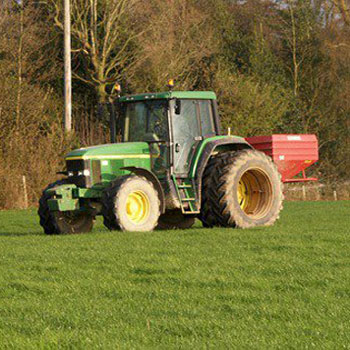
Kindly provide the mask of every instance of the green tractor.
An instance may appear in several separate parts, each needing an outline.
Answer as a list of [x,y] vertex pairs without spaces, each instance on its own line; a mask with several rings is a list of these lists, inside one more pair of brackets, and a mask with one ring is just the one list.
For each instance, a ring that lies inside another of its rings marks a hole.
[[246,228],[271,225],[278,219],[283,200],[281,176],[271,158],[253,148],[244,138],[222,134],[220,124],[216,96],[213,92],[179,91],[158,92],[119,97],[113,106],[116,113],[111,113],[111,144],[76,149],[66,155],[65,178],[49,185],[43,192],[39,205],[40,223],[46,234],[78,233],[91,231],[96,215],[102,215],[106,227],[111,230],[136,231],[150,231],[156,228],[165,229],[190,228],[197,217],[206,228],[216,226]]

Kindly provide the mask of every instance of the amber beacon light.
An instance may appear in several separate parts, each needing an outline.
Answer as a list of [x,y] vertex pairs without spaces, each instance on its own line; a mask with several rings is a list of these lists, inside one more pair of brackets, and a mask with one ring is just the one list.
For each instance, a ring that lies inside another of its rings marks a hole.
[[169,79],[168,82],[167,87],[170,89],[168,90],[172,90],[173,89],[175,84],[174,79]]

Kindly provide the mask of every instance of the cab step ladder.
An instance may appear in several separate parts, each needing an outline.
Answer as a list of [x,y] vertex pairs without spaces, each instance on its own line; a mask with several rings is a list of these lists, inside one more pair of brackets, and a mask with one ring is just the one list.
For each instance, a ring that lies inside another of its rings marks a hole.
[[185,179],[177,178],[172,174],[173,181],[180,201],[181,209],[183,214],[196,214],[200,213],[196,193],[194,181],[190,179]]

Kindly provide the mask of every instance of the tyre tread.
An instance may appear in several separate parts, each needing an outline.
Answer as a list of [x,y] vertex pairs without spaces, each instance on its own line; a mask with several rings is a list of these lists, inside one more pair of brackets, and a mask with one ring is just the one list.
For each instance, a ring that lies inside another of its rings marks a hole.
[[278,174],[279,184],[278,198],[276,200],[280,202],[276,215],[273,215],[263,226],[270,226],[279,218],[279,214],[283,207],[283,185],[281,181],[281,176],[271,158],[259,151],[248,149],[238,151],[221,153],[210,159],[207,167],[204,172],[203,179],[202,202],[201,212],[199,217],[205,227],[212,227],[216,226],[227,227],[234,227],[247,228],[255,226],[245,221],[240,215],[233,215],[228,199],[227,186],[229,182],[228,177],[242,166],[249,160],[254,159],[262,160],[268,163]]

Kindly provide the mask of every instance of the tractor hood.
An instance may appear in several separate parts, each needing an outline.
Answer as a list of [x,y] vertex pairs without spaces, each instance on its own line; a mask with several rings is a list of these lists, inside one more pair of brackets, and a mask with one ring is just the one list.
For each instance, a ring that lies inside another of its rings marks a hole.
[[126,142],[124,143],[119,143],[107,144],[89,147],[77,149],[72,151],[66,155],[66,160],[81,159],[114,159],[137,158],[141,159],[144,158],[150,158],[150,152],[148,144],[145,142]]

